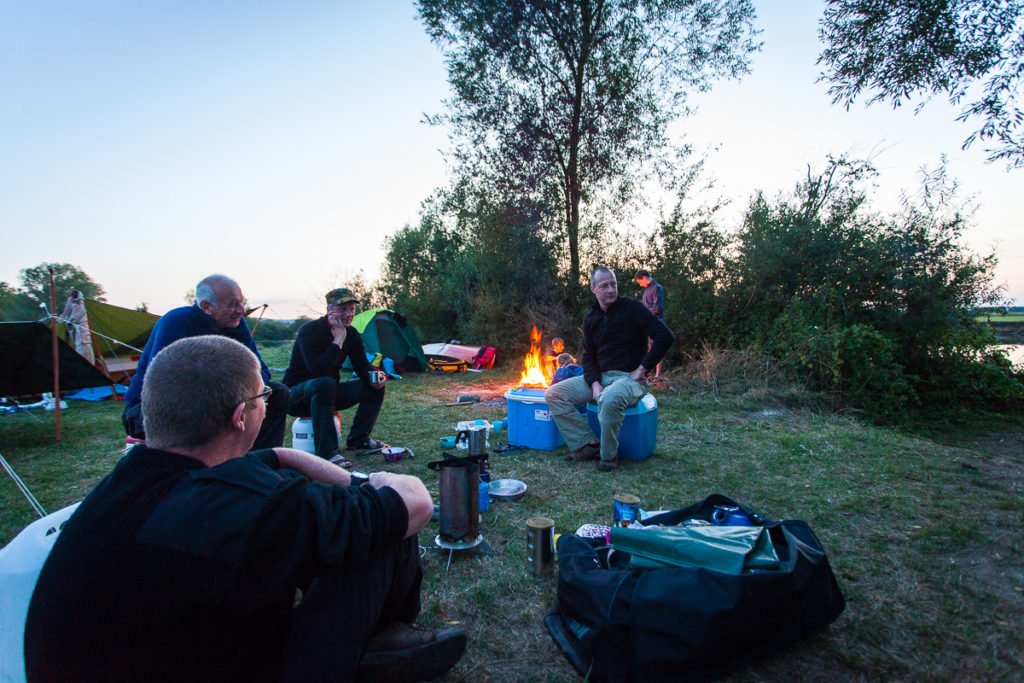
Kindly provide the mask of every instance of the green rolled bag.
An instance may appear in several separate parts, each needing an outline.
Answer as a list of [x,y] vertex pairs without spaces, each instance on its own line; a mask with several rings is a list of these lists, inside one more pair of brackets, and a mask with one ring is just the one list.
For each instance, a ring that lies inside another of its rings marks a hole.
[[641,528],[613,527],[610,534],[610,544],[613,550],[626,552],[631,555],[629,567],[633,569],[660,569],[674,567],[702,567],[736,575],[757,570],[777,570],[781,564],[766,528],[759,526],[738,526],[686,525],[680,526],[652,526]]

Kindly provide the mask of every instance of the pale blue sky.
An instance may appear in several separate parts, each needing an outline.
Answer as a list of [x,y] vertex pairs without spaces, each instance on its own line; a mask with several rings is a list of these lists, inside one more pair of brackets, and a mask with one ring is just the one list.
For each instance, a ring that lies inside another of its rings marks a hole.
[[[0,150],[1,281],[16,282],[19,269],[46,261],[75,263],[106,288],[110,302],[131,307],[143,300],[158,314],[183,303],[182,295],[206,274],[220,271],[235,277],[252,303],[270,303],[273,317],[319,312],[322,292],[362,268],[375,277],[384,236],[417,219],[420,202],[447,180],[440,150],[446,146],[445,132],[422,125],[422,114],[437,112],[447,92],[442,58],[417,21],[412,3],[389,0],[368,3],[297,0],[293,2],[181,2],[0,0]],[[726,224],[731,228],[753,190],[784,191],[829,153],[871,156],[881,171],[879,204],[893,206],[899,188],[913,189],[915,170],[948,154],[951,169],[981,206],[968,240],[979,251],[995,246],[1002,262],[999,277],[1019,301],[1024,301],[1021,174],[984,164],[981,149],[959,150],[969,130],[939,101],[915,118],[911,108],[857,107],[848,112],[830,104],[823,84],[816,84],[817,24],[823,2],[758,2],[765,45],[743,83],[719,83],[711,93],[693,98],[702,111],[680,126],[699,147],[717,145],[707,164],[717,179],[716,192],[734,200]],[[639,218],[637,229],[650,230],[650,218]]]

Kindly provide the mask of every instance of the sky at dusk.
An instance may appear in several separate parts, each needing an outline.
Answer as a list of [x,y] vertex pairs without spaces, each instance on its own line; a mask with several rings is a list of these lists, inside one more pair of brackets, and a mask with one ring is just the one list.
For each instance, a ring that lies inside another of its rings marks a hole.
[[[446,132],[422,123],[424,114],[438,113],[448,92],[441,53],[427,38],[411,2],[245,1],[160,3],[104,0],[0,0],[0,139],[4,162],[0,167],[0,280],[16,284],[19,270],[45,261],[77,264],[106,289],[108,302],[130,307],[145,301],[159,315],[184,303],[184,294],[207,273],[222,272],[236,278],[252,304],[270,303],[269,317],[321,314],[323,292],[362,271],[373,280],[382,258],[384,237],[418,219],[420,203],[447,180],[442,150],[447,146]],[[758,189],[770,196],[788,190],[812,168],[820,170],[829,154],[871,159],[880,172],[874,201],[879,210],[895,209],[900,191],[914,192],[921,167],[935,168],[945,154],[950,172],[979,207],[965,239],[980,254],[995,250],[1001,262],[997,277],[1017,303],[1024,303],[1023,172],[985,164],[982,147],[960,150],[972,127],[955,121],[956,110],[937,100],[915,117],[913,107],[856,104],[849,112],[831,104],[816,64],[821,1],[756,2],[764,47],[742,82],[723,82],[690,100],[700,111],[677,126],[706,158],[715,196],[730,200],[721,228],[735,229],[749,197]],[[636,230],[651,231],[655,217],[638,215]]]

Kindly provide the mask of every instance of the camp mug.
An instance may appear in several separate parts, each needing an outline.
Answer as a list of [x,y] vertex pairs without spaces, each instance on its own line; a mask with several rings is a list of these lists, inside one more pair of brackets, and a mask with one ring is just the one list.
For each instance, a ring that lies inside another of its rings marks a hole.
[[532,577],[536,580],[544,580],[552,577],[554,570],[554,543],[553,520],[545,517],[533,517],[526,520],[527,530],[527,563]]
[[473,425],[468,428],[459,432],[457,436],[457,440],[461,440],[464,434],[466,440],[470,456],[474,456],[483,455],[485,450],[485,443],[486,427],[478,425]]
[[712,521],[716,524],[726,526],[750,526],[753,522],[736,506],[716,506],[712,514]]
[[614,503],[613,524],[618,526],[627,527],[638,518],[639,504],[639,499],[636,495],[628,494],[616,494],[613,498]]

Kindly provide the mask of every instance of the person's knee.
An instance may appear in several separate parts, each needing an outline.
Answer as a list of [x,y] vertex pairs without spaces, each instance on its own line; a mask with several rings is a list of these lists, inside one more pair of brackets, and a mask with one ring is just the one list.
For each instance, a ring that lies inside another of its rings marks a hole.
[[145,439],[145,431],[141,409],[141,404],[125,407],[122,414],[122,423],[124,427],[126,435],[134,438]]
[[335,399],[336,387],[336,382],[330,377],[321,377],[310,380],[309,392],[311,400],[324,401],[329,401],[333,404]]
[[603,423],[616,420],[621,421],[626,410],[637,402],[629,395],[606,391],[599,396],[597,401],[599,422]]
[[559,386],[565,383],[561,382],[552,385],[545,390],[544,397],[546,403],[550,406],[554,405],[561,406],[572,406],[573,403],[564,390],[565,386]]
[[268,413],[281,412],[285,411],[290,404],[290,391],[286,385],[272,381],[268,386],[273,390],[269,398],[268,405]]

